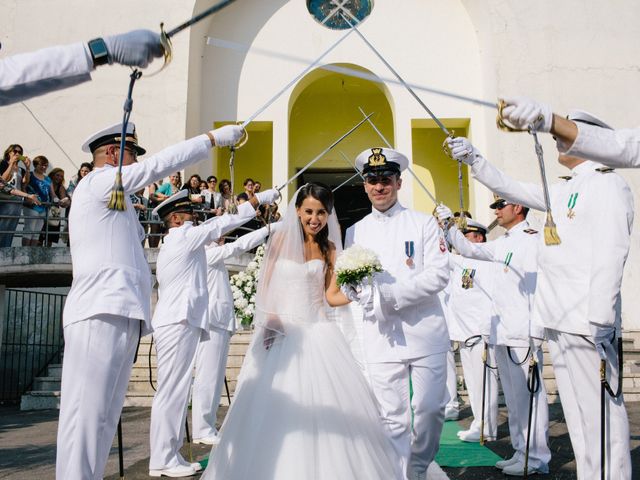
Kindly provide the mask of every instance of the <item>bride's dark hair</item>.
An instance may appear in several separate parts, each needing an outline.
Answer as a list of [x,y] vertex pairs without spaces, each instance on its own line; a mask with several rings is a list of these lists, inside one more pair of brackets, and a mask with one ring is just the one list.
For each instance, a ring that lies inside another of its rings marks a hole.
[[[320,184],[308,183],[301,188],[297,195],[295,204],[296,208],[300,207],[305,199],[309,196],[321,202],[329,215],[333,212],[334,204],[334,200],[332,192],[327,186]],[[325,261],[326,266],[331,268],[330,253],[329,229],[327,223],[323,229],[316,234],[315,239],[319,246]]]

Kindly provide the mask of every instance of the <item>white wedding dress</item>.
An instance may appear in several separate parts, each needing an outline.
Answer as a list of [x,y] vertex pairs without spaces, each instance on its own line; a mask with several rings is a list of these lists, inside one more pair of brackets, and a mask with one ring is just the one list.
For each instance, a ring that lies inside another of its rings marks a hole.
[[327,316],[328,307],[324,295],[324,263],[321,259],[299,264],[289,260],[277,260],[271,276],[271,291],[283,292],[275,300],[281,313],[281,332],[269,350],[263,344],[264,330],[257,329],[240,374],[235,398],[224,422],[219,445],[213,449],[203,479],[214,480],[392,480],[401,478],[399,463],[384,431],[372,393],[340,329]]

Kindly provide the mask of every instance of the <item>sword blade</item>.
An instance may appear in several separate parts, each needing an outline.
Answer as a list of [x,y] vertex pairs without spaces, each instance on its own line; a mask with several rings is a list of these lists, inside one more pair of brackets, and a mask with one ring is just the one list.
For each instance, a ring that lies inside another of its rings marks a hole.
[[174,35],[196,23],[228,6],[236,0],[223,0],[197,15],[193,17],[189,20],[183,23],[166,33],[167,37],[171,38]]
[[[241,52],[245,52],[277,59],[289,62],[303,64],[311,64],[313,60],[258,47],[254,47],[244,44],[214,37],[207,37],[206,41],[207,45]],[[347,67],[335,65],[320,65],[316,68],[340,74],[369,81],[382,85],[391,84],[402,85],[398,80],[387,77],[380,77],[370,73],[357,70]],[[497,109],[497,103],[431,87],[406,82],[412,89],[445,97],[476,105]]]
[[282,191],[286,187],[305,171],[318,160],[321,158],[343,140],[350,135],[366,121],[374,113],[372,112],[335,141],[328,147],[313,159],[309,162],[283,185],[277,188],[278,191]]

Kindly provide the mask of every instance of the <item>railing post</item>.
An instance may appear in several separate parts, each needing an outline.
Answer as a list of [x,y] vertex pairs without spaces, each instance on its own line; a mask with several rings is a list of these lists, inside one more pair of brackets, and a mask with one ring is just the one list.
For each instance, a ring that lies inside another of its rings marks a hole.
[[6,291],[5,285],[0,284],[0,359],[2,356],[3,334],[6,321],[6,306],[5,289]]

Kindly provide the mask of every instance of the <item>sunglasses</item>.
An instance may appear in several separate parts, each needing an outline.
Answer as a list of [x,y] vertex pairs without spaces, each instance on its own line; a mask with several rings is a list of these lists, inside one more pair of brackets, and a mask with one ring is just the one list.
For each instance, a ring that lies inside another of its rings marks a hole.
[[15,150],[11,150],[13,151],[11,152],[19,155],[22,155],[23,153],[23,151],[17,149],[13,149]]
[[507,206],[512,204],[505,202],[498,205],[496,205],[495,210],[501,210]]
[[365,180],[367,184],[372,186],[377,184],[381,184],[385,186],[391,185],[393,181],[393,177],[385,176],[373,176],[369,177],[366,177]]

